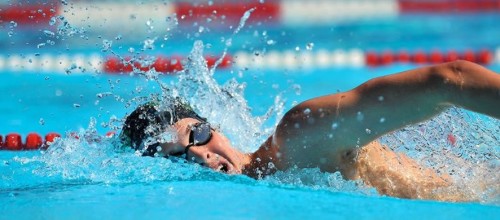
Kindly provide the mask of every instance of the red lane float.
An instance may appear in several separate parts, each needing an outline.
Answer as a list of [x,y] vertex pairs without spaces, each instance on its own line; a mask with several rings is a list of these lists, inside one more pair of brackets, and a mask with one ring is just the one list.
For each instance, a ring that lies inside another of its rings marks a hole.
[[42,146],[43,142],[42,137],[39,135],[35,133],[29,133],[26,138],[24,149],[27,150],[34,150],[38,149]]
[[[134,61],[129,57],[122,59],[115,57],[109,57],[105,59],[103,70],[107,73],[129,73],[134,71],[134,69],[142,71],[148,71],[152,69],[158,72],[165,74],[171,74],[183,70],[184,68],[182,64],[183,57],[177,56],[168,57],[158,56],[153,62],[149,61],[143,63],[152,63],[148,65],[143,64],[139,61]],[[223,59],[221,63],[218,67],[221,68],[229,68],[232,62],[232,58],[227,54]],[[211,68],[219,58],[212,56],[206,56],[207,65]]]
[[19,24],[26,25],[47,25],[51,18],[55,16],[59,13],[59,8],[58,4],[53,5],[41,4],[21,4],[7,7],[0,7],[0,23],[13,21]]
[[469,12],[492,11],[500,11],[500,0],[447,0],[433,1],[411,0],[399,0],[398,3],[399,7],[399,11],[403,13],[408,12],[422,12],[445,13]]
[[[307,1],[268,0],[264,1],[215,1],[197,2],[179,1],[169,2],[168,7],[154,8],[163,11],[166,17],[175,13],[180,26],[192,27],[193,22],[201,22],[205,25],[214,24],[225,27],[239,21],[245,12],[253,8],[252,16],[249,17],[248,22],[267,22],[285,24],[301,23],[296,21],[315,23],[324,23],[330,21],[331,15],[327,13],[296,13],[302,10],[309,11],[314,8],[340,10],[337,12],[349,11],[348,14],[339,17],[357,17],[364,18],[380,8],[372,8],[376,5],[381,5],[383,13],[373,13],[375,17],[382,15],[389,16],[410,13],[459,13],[482,12],[500,12],[500,0],[391,0],[377,1],[355,0],[317,0]],[[13,21],[20,24],[48,26],[50,19],[56,16],[75,17],[75,22],[88,21],[85,13],[68,14],[82,9],[95,8],[103,10],[108,7],[117,8],[136,8],[141,6],[133,3],[104,2],[102,7],[98,0],[85,3],[79,3],[78,7],[73,4],[66,4],[59,1],[52,1],[48,3],[41,1],[17,3],[6,3],[0,4],[0,23],[5,23]],[[109,22],[106,26],[112,28],[122,28],[123,21]],[[138,10],[138,17],[149,15],[150,11],[144,10]],[[356,12],[351,12],[353,4],[358,6]],[[76,26],[93,25],[84,23],[77,23]],[[112,16],[105,20],[113,21]]]
[[5,138],[5,142],[0,134],[0,150],[9,150],[13,151],[26,150],[30,150],[45,149],[54,142],[55,138],[62,136],[57,133],[52,132],[46,135],[44,141],[40,135],[36,133],[29,133],[26,137],[24,145],[20,134],[16,133],[11,133],[7,134]]
[[493,52],[486,50],[481,50],[477,52],[471,50],[467,50],[462,53],[459,53],[455,51],[442,52],[437,50],[434,50],[428,53],[421,50],[411,53],[404,51],[397,52],[385,51],[378,53],[372,51],[366,53],[365,58],[366,64],[369,66],[380,66],[392,64],[396,62],[404,63],[425,64],[435,64],[439,63],[452,61],[456,60],[461,59],[481,64],[487,65],[493,63]]
[[52,133],[48,133],[45,137],[45,146],[48,146],[52,144],[56,139],[56,138],[60,138],[61,136],[61,135],[57,133],[51,132]]
[[245,3],[227,1],[223,3],[190,3],[180,2],[175,5],[175,11],[181,21],[185,19],[190,26],[193,21],[205,21],[208,19],[217,19],[229,22],[239,21],[241,17],[247,10],[254,9],[251,16],[248,20],[249,22],[262,21],[278,21],[280,17],[280,12],[281,4],[277,1],[268,1],[260,3],[258,2],[245,2]]
[[5,145],[4,144],[5,149],[10,150],[22,150],[23,148],[22,140],[20,135],[16,133],[11,133],[6,136]]

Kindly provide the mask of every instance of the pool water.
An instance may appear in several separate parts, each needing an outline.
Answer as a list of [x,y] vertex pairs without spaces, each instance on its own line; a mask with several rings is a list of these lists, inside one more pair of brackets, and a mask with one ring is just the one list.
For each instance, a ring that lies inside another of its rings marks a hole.
[[[416,125],[381,139],[385,143],[399,144],[395,148],[431,166],[458,165],[447,161],[446,155],[436,158],[429,157],[439,151],[462,155],[468,166],[454,168],[465,173],[456,174],[465,181],[464,187],[474,188],[474,177],[481,177],[480,173],[470,173],[475,162],[492,172],[491,192],[485,192],[480,201],[460,203],[403,199],[381,196],[373,189],[356,182],[343,180],[338,173],[323,173],[316,169],[305,169],[282,172],[263,180],[256,180],[243,176],[220,174],[192,164],[160,158],[146,158],[116,149],[115,139],[105,137],[106,132],[118,129],[122,118],[141,102],[133,98],[142,97],[151,98],[150,94],[162,94],[161,83],[183,94],[207,88],[204,94],[210,99],[190,97],[208,118],[221,120],[220,127],[231,135],[236,146],[245,151],[255,150],[271,131],[282,113],[297,103],[313,97],[348,90],[371,78],[419,67],[413,64],[401,63],[381,67],[351,66],[323,68],[271,69],[251,66],[216,70],[212,77],[203,66],[191,66],[186,69],[209,78],[202,82],[191,82],[178,75],[160,75],[156,81],[139,75],[131,76],[88,72],[83,74],[57,74],[49,72],[0,70],[0,87],[4,93],[0,101],[0,134],[16,132],[21,134],[59,132],[64,136],[45,151],[0,151],[0,203],[1,219],[100,219],[104,218],[127,219],[147,218],[190,219],[299,219],[303,218],[376,219],[498,219],[500,215],[500,198],[498,194],[500,143],[500,121],[465,111],[452,109],[431,122]],[[213,30],[196,37],[190,28],[176,30],[164,45],[147,53],[202,53],[192,44],[204,42],[204,53],[220,53],[227,45],[227,37],[233,40],[228,52],[240,50],[263,53],[274,50],[305,50],[362,48],[368,50],[433,49],[454,50],[494,48],[498,46],[497,14],[441,15],[421,15],[415,14],[392,19],[342,23],[334,26],[302,27],[298,28],[246,24],[240,32]],[[47,53],[100,53],[110,55],[109,51],[102,51],[102,38],[90,36],[92,43],[69,37],[53,46],[35,50],[30,46],[20,44],[26,36],[10,39],[15,46],[5,48],[4,55],[37,51]],[[131,47],[141,47],[134,38],[127,40],[124,35],[125,41],[115,41],[113,52],[123,55]],[[234,96],[222,105],[213,104],[225,94],[207,91],[214,88],[225,88]],[[246,126],[240,124],[246,121],[260,119],[273,107],[270,117],[259,123]],[[445,138],[451,131],[458,139],[457,145],[451,146]],[[259,132],[256,136],[239,136],[242,131]],[[488,67],[499,73],[500,66],[494,63]],[[190,83],[194,83],[197,87],[181,91]],[[233,87],[227,83],[232,79],[238,82]],[[412,134],[423,135],[417,138],[407,136]],[[273,39],[276,43],[268,44],[268,39]],[[233,113],[226,110],[230,107],[234,107]],[[244,104],[237,99],[241,94]],[[315,47],[307,49],[311,42]],[[224,116],[232,120],[224,122]],[[423,150],[418,147],[430,146]]]

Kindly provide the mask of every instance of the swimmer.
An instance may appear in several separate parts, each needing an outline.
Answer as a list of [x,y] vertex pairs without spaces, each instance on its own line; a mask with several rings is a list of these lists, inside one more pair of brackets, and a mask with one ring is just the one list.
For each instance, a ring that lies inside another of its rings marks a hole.
[[[381,136],[409,125],[427,120],[451,107],[456,106],[496,118],[500,118],[500,75],[481,66],[467,61],[454,61],[433,66],[425,67],[372,79],[349,91],[314,98],[303,102],[290,109],[279,122],[273,134],[253,153],[244,153],[231,146],[230,142],[226,136],[210,126],[206,119],[198,115],[184,102],[179,99],[174,100],[174,113],[159,110],[152,104],[141,105],[126,118],[120,137],[122,143],[140,151],[145,156],[162,156],[166,157],[179,156],[217,171],[233,174],[243,174],[258,179],[291,168],[317,168],[325,172],[340,172],[345,179],[360,180],[369,186],[376,188],[380,194],[397,197],[458,201],[468,200],[460,195],[442,195],[434,193],[440,188],[451,186],[452,182],[448,176],[440,175],[433,169],[424,167],[404,154],[397,153],[375,140]],[[150,141],[166,130],[174,131],[176,137],[174,142]],[[359,112],[363,112],[363,120],[359,120]],[[151,125],[160,125],[158,129],[151,129]],[[372,132],[365,132],[368,127]]]

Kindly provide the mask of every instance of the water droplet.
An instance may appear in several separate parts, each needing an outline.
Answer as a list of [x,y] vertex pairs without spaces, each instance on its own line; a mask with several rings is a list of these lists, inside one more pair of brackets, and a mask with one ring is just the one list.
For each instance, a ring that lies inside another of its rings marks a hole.
[[367,128],[366,130],[365,128],[365,131],[367,134],[371,134],[371,130]]
[[311,110],[308,108],[307,108],[304,110],[304,114],[307,114],[305,115],[310,114]]
[[308,43],[306,46],[307,51],[308,50],[312,50],[314,46],[314,43],[310,42],[312,43]]
[[10,24],[10,28],[14,28],[18,26],[18,24],[14,21],[10,21],[9,26]]
[[154,39],[146,39],[144,42],[143,49],[146,50],[146,49],[153,50],[155,48],[154,45],[156,38]]
[[51,26],[55,25],[57,21],[56,18],[57,17],[51,17],[49,23],[50,27]]
[[112,41],[104,39],[102,42],[102,52],[107,52],[110,48],[111,50],[112,45]]
[[334,130],[338,128],[338,123],[333,123],[332,126],[333,131]]
[[44,36],[50,37],[54,37],[55,35],[55,33],[51,31],[47,30],[45,30],[42,32],[46,35]]
[[386,119],[383,117],[381,118],[380,118],[379,122],[382,123],[384,123]]
[[297,84],[293,84],[295,85],[292,85],[292,87],[294,90],[296,95],[301,95],[301,86]]
[[363,113],[359,112],[357,112],[356,120],[357,119],[359,121],[363,121],[364,120],[364,116]]
[[298,51],[300,51],[300,47],[298,46],[296,46],[295,50]]
[[272,45],[276,44],[276,41],[272,40],[268,40],[267,43],[268,45]]

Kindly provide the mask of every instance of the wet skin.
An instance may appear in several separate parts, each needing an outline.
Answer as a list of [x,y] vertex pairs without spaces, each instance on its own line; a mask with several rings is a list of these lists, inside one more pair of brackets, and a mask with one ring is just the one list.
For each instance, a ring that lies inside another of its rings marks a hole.
[[[290,109],[281,120],[274,132],[260,147],[256,152],[245,154],[235,149],[224,135],[216,130],[212,131],[212,139],[204,145],[189,148],[188,159],[215,170],[235,174],[243,174],[256,178],[271,174],[278,170],[285,170],[292,167],[305,168],[318,168],[326,172],[340,172],[347,179],[360,179],[366,184],[375,188],[382,194],[406,198],[415,198],[449,200],[453,201],[470,199],[457,194],[435,195],[433,190],[453,184],[448,177],[437,175],[435,171],[421,166],[403,154],[396,153],[375,141],[378,137],[411,124],[424,121],[453,106],[457,106],[500,119],[500,75],[476,64],[465,61],[457,61],[433,66],[420,68],[400,73],[372,79],[349,91],[310,99]],[[165,155],[180,154],[189,142],[189,127],[198,122],[196,119],[186,118],[173,125],[177,138],[176,142],[163,144],[161,153]]]

